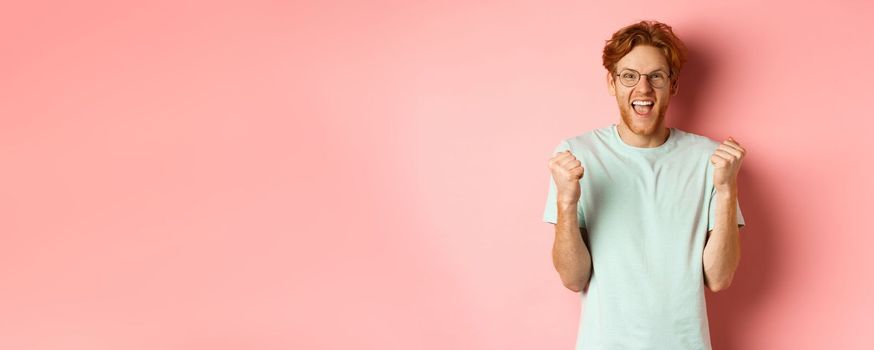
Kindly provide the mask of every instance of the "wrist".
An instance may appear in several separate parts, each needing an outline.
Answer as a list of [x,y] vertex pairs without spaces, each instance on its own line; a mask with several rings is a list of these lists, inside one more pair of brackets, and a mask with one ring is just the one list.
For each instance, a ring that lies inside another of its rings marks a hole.
[[557,202],[558,210],[561,211],[571,209],[575,211],[578,205],[578,201],[574,200],[560,200]]
[[724,186],[718,186],[715,188],[718,195],[725,196],[736,196],[738,192],[737,187],[736,185],[726,185]]

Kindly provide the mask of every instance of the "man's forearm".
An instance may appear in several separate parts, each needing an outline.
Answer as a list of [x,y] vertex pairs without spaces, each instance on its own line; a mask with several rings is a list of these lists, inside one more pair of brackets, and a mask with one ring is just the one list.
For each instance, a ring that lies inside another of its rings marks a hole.
[[591,258],[581,234],[577,214],[577,202],[572,203],[558,203],[557,223],[555,227],[555,239],[552,253],[554,265],[564,285],[575,292],[583,291],[588,283],[591,273]]
[[714,226],[707,239],[703,254],[704,276],[705,284],[713,291],[723,290],[730,285],[740,260],[740,245],[736,211],[737,199],[737,192],[736,188],[717,191]]

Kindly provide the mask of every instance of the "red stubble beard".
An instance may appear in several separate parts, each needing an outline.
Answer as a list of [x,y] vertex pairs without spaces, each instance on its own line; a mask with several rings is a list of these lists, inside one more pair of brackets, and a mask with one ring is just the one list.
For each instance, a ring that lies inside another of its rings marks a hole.
[[[644,119],[637,117],[630,104],[620,106],[620,113],[623,121],[630,130],[637,135],[646,136],[651,136],[657,133],[660,127],[663,123],[667,108],[667,105],[663,105],[657,103],[652,112],[650,112],[655,114],[650,118]],[[640,121],[645,121],[646,125],[642,127]],[[638,120],[638,124],[634,122]]]

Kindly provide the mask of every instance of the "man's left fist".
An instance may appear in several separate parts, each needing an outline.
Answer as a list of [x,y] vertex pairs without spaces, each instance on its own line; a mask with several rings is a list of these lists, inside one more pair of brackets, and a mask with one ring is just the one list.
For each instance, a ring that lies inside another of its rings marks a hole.
[[709,160],[714,166],[714,186],[719,190],[723,190],[736,189],[736,185],[737,175],[742,161],[745,155],[745,149],[738,144],[733,138],[729,137],[729,139],[723,142],[715,151]]

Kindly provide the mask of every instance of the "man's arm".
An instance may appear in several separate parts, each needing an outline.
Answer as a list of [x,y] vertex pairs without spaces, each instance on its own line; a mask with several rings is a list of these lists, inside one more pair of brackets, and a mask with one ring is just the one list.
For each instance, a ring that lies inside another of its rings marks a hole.
[[575,292],[579,292],[586,289],[591,275],[592,264],[590,254],[583,236],[588,233],[579,227],[577,212],[577,203],[564,203],[558,202],[557,223],[555,227],[555,238],[552,253],[553,263],[565,287]]
[[714,168],[713,181],[716,194],[715,223],[706,240],[703,255],[704,282],[707,287],[715,292],[728,288],[732,281],[740,259],[740,245],[736,211],[738,192],[737,175],[746,151],[737,141],[730,137],[716,148],[710,160]]
[[709,231],[703,254],[704,274],[704,283],[711,291],[716,292],[729,288],[740,260],[740,250],[739,231],[736,214],[737,189],[735,188],[716,192],[715,222],[713,230]]

